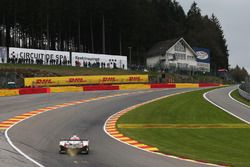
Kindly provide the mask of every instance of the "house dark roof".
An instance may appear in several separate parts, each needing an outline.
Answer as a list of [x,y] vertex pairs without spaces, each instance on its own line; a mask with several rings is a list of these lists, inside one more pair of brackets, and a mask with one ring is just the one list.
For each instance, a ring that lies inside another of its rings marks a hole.
[[155,44],[147,53],[147,57],[153,57],[153,56],[165,54],[166,51],[171,47],[179,40],[182,38],[175,38],[177,39],[172,39],[164,41],[161,41]]

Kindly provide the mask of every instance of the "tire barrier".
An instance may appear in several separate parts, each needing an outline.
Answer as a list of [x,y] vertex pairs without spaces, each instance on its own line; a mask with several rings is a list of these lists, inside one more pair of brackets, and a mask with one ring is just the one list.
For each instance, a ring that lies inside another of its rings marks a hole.
[[176,84],[150,84],[151,88],[176,88]]
[[123,85],[119,85],[119,90],[134,90],[139,89],[137,90],[144,89],[150,89],[150,85],[148,84],[121,84]]
[[119,86],[113,85],[94,85],[90,86],[83,86],[83,91],[91,91],[106,90],[119,90]]
[[210,87],[217,86],[221,86],[221,84],[209,83],[199,83],[199,87]]
[[50,93],[50,88],[21,88],[20,87],[19,92],[20,95],[31,94],[39,94],[46,93]]
[[199,84],[185,83],[177,83],[176,86],[176,88],[199,88]]
[[166,83],[164,84],[128,84],[108,85],[99,85],[77,86],[66,86],[58,87],[38,88],[30,88],[10,89],[0,89],[0,96],[13,96],[20,95],[33,94],[50,93],[71,92],[95,91],[108,90],[138,90],[145,89],[166,88],[191,88],[208,87],[223,86],[222,84],[206,83],[195,84],[187,83]]
[[83,90],[83,88],[82,87],[68,86],[66,87],[50,87],[50,92],[52,93],[56,93],[71,92],[82,92]]
[[96,85],[115,84],[137,84],[148,83],[148,75],[102,75],[96,76],[75,76],[55,77],[43,77],[35,78],[37,77],[31,78],[24,78],[24,85],[27,87],[42,87],[61,86],[68,86],[87,85]]
[[0,90],[0,96],[15,96],[19,95],[19,89],[4,89]]

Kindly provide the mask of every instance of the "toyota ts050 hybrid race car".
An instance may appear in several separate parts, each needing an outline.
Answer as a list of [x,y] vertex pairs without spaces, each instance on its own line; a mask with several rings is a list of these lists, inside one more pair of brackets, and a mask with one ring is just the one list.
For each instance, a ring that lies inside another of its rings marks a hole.
[[61,154],[65,153],[69,154],[73,154],[74,155],[79,153],[79,154],[83,153],[88,154],[89,152],[89,140],[85,139],[81,139],[77,136],[75,135],[73,136],[69,139],[64,139],[60,140],[59,145],[60,148],[59,153]]

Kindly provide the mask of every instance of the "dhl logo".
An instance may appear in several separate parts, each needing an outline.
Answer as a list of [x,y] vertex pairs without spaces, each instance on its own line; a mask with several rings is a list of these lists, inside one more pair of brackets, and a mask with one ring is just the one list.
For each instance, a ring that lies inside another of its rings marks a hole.
[[115,77],[103,77],[101,81],[104,82],[113,82],[117,81]]
[[73,83],[80,83],[85,82],[87,81],[82,78],[69,78],[68,82]]
[[34,82],[37,84],[52,84],[53,83],[51,79],[38,79]]
[[129,77],[129,81],[140,81],[143,80],[139,77]]

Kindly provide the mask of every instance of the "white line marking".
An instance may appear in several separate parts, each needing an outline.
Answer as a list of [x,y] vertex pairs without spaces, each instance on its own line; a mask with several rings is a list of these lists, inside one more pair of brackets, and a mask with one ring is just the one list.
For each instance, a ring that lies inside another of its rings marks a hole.
[[220,106],[214,102],[207,98],[207,94],[212,92],[216,90],[212,90],[212,91],[207,92],[203,94],[203,97],[209,102],[219,108],[231,115],[235,117],[248,124],[250,124],[250,122],[249,122],[246,120],[232,113],[226,109]]
[[246,104],[239,101],[232,97],[231,95],[233,91],[237,90],[238,89],[235,89],[231,90],[228,94],[229,97],[236,102],[239,103],[244,106],[248,108],[250,108],[250,106],[246,105]]
[[[226,166],[214,164],[210,163],[202,162],[190,159],[186,159],[171,155],[167,155],[159,152],[155,152],[143,149],[130,144],[116,138],[109,134],[106,129],[106,126],[109,121],[110,120],[115,116],[121,112],[125,110],[127,110],[127,112],[143,105],[159,100],[172,96],[176,95],[191,92],[196,90],[192,90],[190,91],[186,91],[178,93],[176,93],[164,96],[151,100],[138,104],[135,105],[127,108],[112,115],[105,121],[103,128],[104,132],[109,136],[119,142],[135,148],[139,150],[140,150],[154,154],[155,154],[169,158],[171,158],[179,160],[193,163],[198,164],[211,166],[218,167],[226,167]],[[137,107],[134,107],[135,106]]]
[[[33,159],[23,152],[13,144],[13,143],[10,139],[8,135],[9,128],[10,130],[11,128],[19,123],[21,123],[21,122],[30,118],[36,116],[36,115],[34,115],[30,117],[29,117],[18,122],[17,122],[5,130],[5,137],[10,145],[12,145],[10,146],[16,150],[16,151],[27,159],[35,164],[40,167],[44,167],[44,166]],[[36,114],[38,115],[41,114],[40,112],[39,114]]]
[[[10,139],[8,135],[8,131],[13,127],[18,124],[24,121],[33,117],[47,112],[50,111],[57,109],[60,109],[58,108],[54,108],[56,109],[44,110],[44,112],[41,112],[21,120],[17,122],[5,130],[5,137],[10,145],[12,146],[10,147],[13,147],[16,151],[27,159],[35,164],[40,167],[46,167],[44,166],[30,157],[19,149],[19,148],[16,147]],[[144,93],[153,92],[153,90],[149,90],[151,91],[139,91],[127,93],[121,94],[118,95],[120,96],[124,96],[128,95]],[[104,96],[102,97],[107,97],[111,98],[112,97],[116,97],[116,94],[112,95],[114,96],[108,95],[110,96]],[[68,106],[60,107],[62,108],[71,106],[73,105],[70,105]],[[158,90],[154,92],[160,91],[164,91],[162,90]],[[83,102],[86,103],[91,101],[85,101],[87,102]],[[103,99],[101,99],[102,95],[99,100],[101,100]],[[92,100],[95,101],[99,99],[94,99],[96,100]],[[74,105],[78,105],[76,104],[72,104]],[[164,90],[166,90],[165,88]],[[37,110],[39,110],[38,108]]]

